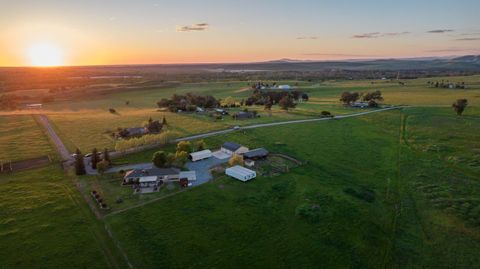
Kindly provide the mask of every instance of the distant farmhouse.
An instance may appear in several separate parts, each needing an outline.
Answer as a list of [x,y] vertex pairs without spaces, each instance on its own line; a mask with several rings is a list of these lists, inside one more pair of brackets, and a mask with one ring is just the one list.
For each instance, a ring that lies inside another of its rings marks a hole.
[[187,187],[188,183],[196,180],[196,175],[195,171],[181,171],[176,168],[158,168],[154,167],[149,169],[135,169],[127,172],[124,177],[123,184],[126,185],[132,185],[136,190],[136,192],[144,193],[158,191],[161,186],[165,183],[170,182],[180,182],[183,187]]
[[159,122],[161,121],[156,120],[154,121],[150,119],[148,123],[143,127],[120,128],[117,134],[118,137],[124,138],[139,137],[148,134],[161,132],[163,128],[163,124]]
[[229,155],[238,154],[242,154],[250,150],[248,148],[236,143],[232,142],[226,142],[222,145],[221,150],[221,151]]

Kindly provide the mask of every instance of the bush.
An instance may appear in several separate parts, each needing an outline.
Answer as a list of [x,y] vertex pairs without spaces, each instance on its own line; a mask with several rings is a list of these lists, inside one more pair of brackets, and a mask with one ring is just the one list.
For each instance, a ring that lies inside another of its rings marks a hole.
[[114,108],[109,108],[109,112],[113,114],[117,112],[116,111]]
[[159,168],[165,167],[167,162],[167,154],[163,151],[159,151],[155,152],[152,158],[152,161],[155,166]]
[[240,155],[234,154],[227,163],[231,166],[239,165],[243,166],[244,165],[244,161],[242,156]]

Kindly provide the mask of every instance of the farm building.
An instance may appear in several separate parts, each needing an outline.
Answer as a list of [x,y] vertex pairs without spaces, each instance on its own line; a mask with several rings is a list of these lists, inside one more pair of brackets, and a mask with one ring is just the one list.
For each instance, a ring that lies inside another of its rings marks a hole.
[[212,152],[209,150],[201,150],[203,151],[194,152],[189,154],[189,159],[194,162],[197,161],[205,159],[212,157]]
[[285,90],[290,90],[291,88],[291,86],[289,85],[280,85],[279,84],[278,89]]
[[44,104],[37,103],[39,104],[27,104],[24,106],[28,109],[42,109],[43,105]]
[[181,171],[179,174],[179,178],[180,180],[185,179],[189,182],[191,181],[195,181],[196,179],[196,172],[194,171]]
[[269,153],[266,149],[262,148],[256,148],[258,149],[251,150],[243,154],[244,159],[248,159],[253,160],[263,159],[267,157]]
[[226,175],[227,175],[234,178],[244,182],[248,181],[256,177],[256,172],[252,170],[243,167],[241,166],[237,165],[226,169],[225,171]]
[[232,142],[226,142],[222,145],[221,150],[221,151],[225,153],[230,155],[237,154],[242,154],[248,151],[249,149],[239,144]]
[[161,181],[174,180],[179,178],[180,171],[175,168],[153,168],[149,169],[137,169],[131,170],[126,173],[124,177],[124,184],[140,183],[141,181],[148,182],[154,178],[157,182]]

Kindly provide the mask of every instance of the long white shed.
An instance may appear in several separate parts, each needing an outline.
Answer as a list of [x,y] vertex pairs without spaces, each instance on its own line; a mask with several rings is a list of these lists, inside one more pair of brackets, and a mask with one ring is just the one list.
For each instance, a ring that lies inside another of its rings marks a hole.
[[226,175],[227,175],[234,178],[244,182],[248,181],[256,177],[256,172],[252,170],[248,169],[238,165],[225,169]]
[[212,157],[212,153],[211,151],[207,149],[208,150],[204,150],[196,152],[190,153],[189,156],[190,158],[193,162],[205,159]]

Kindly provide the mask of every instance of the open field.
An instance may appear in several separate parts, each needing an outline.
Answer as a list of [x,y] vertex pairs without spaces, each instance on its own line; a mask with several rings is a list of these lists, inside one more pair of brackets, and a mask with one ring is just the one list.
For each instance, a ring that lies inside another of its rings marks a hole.
[[[320,264],[326,267],[385,267],[472,268],[479,264],[480,238],[480,201],[475,194],[480,192],[478,143],[471,140],[479,128],[478,111],[457,119],[449,108],[410,108],[400,112],[389,112],[344,120],[251,130],[207,139],[209,145],[214,148],[226,140],[238,141],[252,147],[265,145],[270,151],[288,154],[309,163],[275,178],[259,177],[246,184],[222,176],[213,182],[177,195],[168,199],[106,218],[111,226],[135,265],[142,268],[194,266],[198,268],[222,267],[277,268],[295,267],[316,268]],[[446,140],[450,146],[447,150],[435,150],[446,146]],[[143,158],[139,155],[131,157],[138,161]]]
[[17,116],[0,116],[0,162],[14,161],[38,157],[48,155],[53,158],[56,158],[56,153],[51,146],[50,142],[44,132],[31,115],[19,115]]
[[[342,106],[337,99],[343,91],[357,91],[361,92],[377,90],[381,90],[384,96],[386,104],[400,104],[429,106],[433,105],[448,106],[458,98],[468,98],[471,107],[480,105],[480,76],[458,77],[406,80],[406,86],[399,85],[397,81],[376,81],[373,85],[370,80],[366,81],[351,81],[299,82],[299,90],[307,92],[310,96],[309,102],[298,104],[297,108],[287,113],[274,106],[271,117],[260,107],[249,107],[260,111],[261,118],[241,121],[235,121],[228,116],[221,120],[217,121],[205,115],[190,114],[186,113],[180,114],[165,112],[157,112],[156,102],[162,98],[170,97],[173,93],[182,94],[193,92],[200,95],[211,94],[218,98],[232,96],[240,100],[249,96],[252,91],[244,89],[251,83],[243,82],[189,83],[165,88],[153,89],[139,89],[106,95],[93,100],[52,103],[46,105],[45,111],[49,116],[67,145],[72,152],[77,146],[85,151],[89,151],[94,147],[102,148],[106,147],[113,148],[114,142],[107,133],[115,130],[119,127],[130,127],[139,126],[149,118],[159,119],[165,115],[173,130],[179,131],[180,136],[227,128],[237,125],[244,125],[285,120],[318,117],[321,111],[326,110],[338,115],[352,113],[359,110]],[[425,83],[429,80],[435,80],[447,79],[457,82],[464,81],[469,88],[465,90],[431,88]],[[119,114],[112,114],[108,112],[108,108],[115,108]],[[296,84],[291,81],[285,83]],[[126,105],[127,100],[130,104]]]
[[0,268],[97,268],[116,267],[111,261],[116,259],[111,253],[107,255],[103,235],[96,230],[104,228],[93,219],[93,216],[72,184],[70,180],[66,179],[64,173],[57,165],[31,171],[0,175],[0,205],[2,209],[0,215]]

